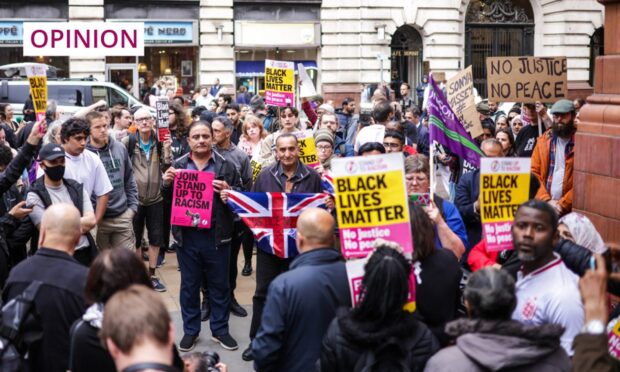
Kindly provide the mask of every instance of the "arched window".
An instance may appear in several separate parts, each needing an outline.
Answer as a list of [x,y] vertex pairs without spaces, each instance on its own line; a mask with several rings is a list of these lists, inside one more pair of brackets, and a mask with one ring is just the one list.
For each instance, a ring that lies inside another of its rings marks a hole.
[[391,80],[390,85],[392,90],[396,93],[396,97],[400,99],[400,85],[404,82],[409,83],[412,88],[412,91],[415,95],[415,87],[421,80],[423,72],[422,69],[422,63],[423,57],[422,53],[423,45],[421,36],[417,30],[408,25],[403,25],[397,29],[392,37],[391,44]]
[[467,8],[465,34],[465,66],[472,65],[475,86],[481,97],[487,97],[486,70],[486,58],[496,56],[524,56],[533,55],[534,49],[534,20],[533,11],[529,0],[472,0]]
[[590,86],[594,87],[594,77],[595,63],[596,57],[604,55],[604,29],[604,27],[597,28],[591,37],[590,44],[590,54],[589,77],[589,82]]

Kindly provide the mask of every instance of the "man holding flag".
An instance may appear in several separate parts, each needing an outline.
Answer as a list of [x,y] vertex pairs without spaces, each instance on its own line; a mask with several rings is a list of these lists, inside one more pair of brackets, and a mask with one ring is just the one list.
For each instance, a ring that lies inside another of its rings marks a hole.
[[[263,197],[268,198],[265,205],[271,208],[272,217],[268,219],[271,223],[272,236],[263,239],[261,233],[257,234],[258,228],[252,229],[257,239],[256,288],[253,300],[253,312],[249,338],[254,339],[259,328],[269,285],[280,274],[286,271],[293,256],[298,253],[294,243],[295,235],[289,240],[290,234],[282,236],[284,230],[292,231],[295,227],[296,217],[289,217],[294,214],[294,210],[287,210],[289,218],[283,209],[277,217],[275,207],[278,203],[285,208],[292,204],[287,193],[306,193],[317,194],[322,193],[321,176],[311,168],[301,163],[299,159],[299,147],[297,139],[294,134],[281,134],[276,140],[276,153],[277,161],[260,172],[253,186],[252,191],[258,193],[270,193]],[[250,204],[255,197],[242,200],[237,194],[227,193],[229,205],[243,217],[238,206],[245,206],[252,212]],[[322,195],[311,195],[307,201],[301,200],[291,209],[299,207],[298,213],[302,212],[300,206],[320,206],[326,198]],[[253,360],[251,344],[242,354],[242,358],[247,361]],[[252,221],[243,220],[252,228]],[[331,198],[327,204],[333,205]],[[254,209],[261,209],[258,204]]]

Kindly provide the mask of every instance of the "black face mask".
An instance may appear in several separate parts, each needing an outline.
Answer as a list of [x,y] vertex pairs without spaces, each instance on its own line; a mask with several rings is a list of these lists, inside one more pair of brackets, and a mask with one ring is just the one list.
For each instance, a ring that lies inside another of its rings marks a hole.
[[64,164],[59,166],[51,167],[46,167],[44,170],[45,174],[53,181],[60,181],[63,177],[65,172],[65,168]]

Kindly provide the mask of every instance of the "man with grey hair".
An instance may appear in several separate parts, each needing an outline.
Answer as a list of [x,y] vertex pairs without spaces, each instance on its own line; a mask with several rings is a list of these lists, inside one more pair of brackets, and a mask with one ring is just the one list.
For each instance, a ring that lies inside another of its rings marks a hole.
[[[218,116],[212,121],[213,137],[216,151],[228,161],[232,163],[235,167],[240,176],[244,191],[250,191],[252,184],[252,171],[249,158],[245,152],[238,148],[231,142],[231,138],[234,126],[231,120],[224,116]],[[248,315],[246,310],[240,306],[234,295],[234,291],[236,287],[236,280],[238,271],[237,266],[238,255],[245,234],[253,234],[240,219],[236,217],[232,234],[231,248],[230,251],[231,255],[229,263],[229,281],[231,292],[231,301],[230,312],[235,315],[241,317],[245,317]]]
[[137,128],[137,132],[123,139],[123,143],[127,148],[132,165],[134,178],[138,189],[138,209],[133,222],[136,241],[136,249],[140,249],[141,236],[143,236],[145,223],[147,228],[149,244],[148,254],[149,258],[149,271],[153,288],[157,291],[164,292],[166,288],[155,274],[159,249],[162,240],[163,220],[163,198],[161,193],[162,173],[170,166],[172,159],[170,148],[171,143],[170,139],[160,143],[154,128],[154,119],[150,111],[144,108],[140,108],[133,114]]
[[[466,247],[466,252],[463,256],[463,260],[466,264],[469,251],[474,246],[481,240],[482,232],[482,228],[480,216],[480,202],[479,198],[480,190],[480,174],[478,169],[473,172],[464,174],[459,181],[456,190],[455,202],[454,203],[457,207],[467,229],[468,247]],[[497,140],[493,138],[482,141],[480,149],[488,157],[502,157],[502,144]]]

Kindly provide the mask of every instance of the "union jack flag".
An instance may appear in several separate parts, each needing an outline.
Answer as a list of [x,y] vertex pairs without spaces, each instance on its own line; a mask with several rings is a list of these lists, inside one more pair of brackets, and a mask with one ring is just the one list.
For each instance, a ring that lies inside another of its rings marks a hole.
[[275,255],[281,258],[292,258],[298,254],[296,243],[296,227],[297,219],[305,208],[315,207],[326,208],[324,201],[326,194],[279,193],[275,192],[262,193],[256,193],[229,191],[227,203],[252,231],[257,241],[257,247],[267,253]]
[[326,171],[322,174],[321,181],[322,188],[324,192],[334,195],[335,191],[333,178],[330,173]]

